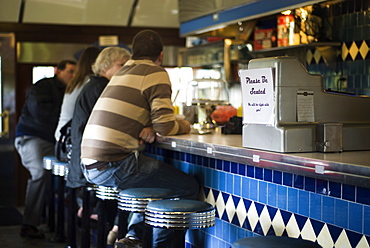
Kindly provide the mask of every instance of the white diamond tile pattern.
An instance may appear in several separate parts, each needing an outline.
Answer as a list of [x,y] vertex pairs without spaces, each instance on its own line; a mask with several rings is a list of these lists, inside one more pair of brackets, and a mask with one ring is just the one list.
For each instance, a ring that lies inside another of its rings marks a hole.
[[363,236],[360,241],[357,245],[356,248],[366,248],[370,247],[369,243],[368,243],[366,238],[364,237],[366,236]]
[[272,223],[273,228],[275,232],[276,236],[282,236],[285,230],[285,226],[280,210],[277,210],[277,211],[273,220]]
[[264,206],[263,210],[262,211],[259,220],[260,218],[260,224],[262,228],[264,235],[268,235],[267,234],[270,228],[272,223],[269,212],[268,211],[267,206]]
[[319,234],[317,238],[318,243],[323,247],[334,247],[334,243],[329,230],[326,224],[325,224]]
[[206,201],[214,206],[216,205],[216,203],[213,192],[214,191],[210,190],[208,196],[206,197]]
[[232,197],[229,197],[226,204],[226,212],[230,223],[232,221],[236,211],[234,202]]
[[291,237],[298,238],[300,234],[300,230],[299,229],[298,224],[294,215],[293,213],[287,224],[286,229],[287,232],[289,237]]
[[351,245],[348,239],[348,237],[344,229],[339,236],[336,242],[335,243],[335,247],[338,248],[342,248],[351,247]]
[[301,231],[301,235],[302,239],[309,240],[315,242],[316,240],[316,235],[315,233],[311,222],[310,219],[307,219],[307,220]]
[[241,227],[246,219],[247,215],[246,207],[243,200],[240,200],[238,204],[236,210],[236,214],[240,225]]
[[220,192],[217,198],[216,203],[215,205],[218,212],[220,218],[221,218],[226,208],[225,203],[223,199],[222,193]]
[[253,201],[247,213],[247,215],[250,225],[252,229],[253,230],[254,230],[258,222],[259,218],[257,210],[254,202]]
[[[238,219],[240,227],[244,227],[249,225],[244,225],[245,221],[249,222],[251,230],[247,230],[260,234],[260,228],[262,228],[263,235],[270,235],[269,230],[273,229],[274,235],[279,236],[286,235],[290,237],[299,238],[316,242],[324,248],[370,248],[369,244],[365,235],[360,236],[359,240],[351,241],[357,244],[352,247],[346,229],[339,229],[341,232],[338,238],[333,238],[331,231],[327,223],[322,223],[319,230],[316,223],[316,230],[313,225],[313,221],[318,222],[316,221],[304,216],[297,218],[295,213],[291,213],[284,210],[276,209],[276,211],[269,211],[268,206],[264,205],[260,214],[257,210],[256,204],[261,205],[260,203],[241,198],[235,201],[231,195],[214,190],[211,189],[206,196],[206,201],[216,206],[219,218],[225,221],[225,217],[223,218],[225,211],[229,222],[232,222],[234,218]],[[218,192],[218,198],[215,200],[214,196]],[[336,231],[339,228],[333,226]],[[284,222],[284,217],[287,221],[287,223]],[[336,237],[336,233],[333,233],[334,237]],[[244,204],[247,200],[248,205]],[[302,221],[299,225],[298,220]],[[250,206],[248,208],[249,202],[251,202]],[[223,197],[227,195],[229,197]]]

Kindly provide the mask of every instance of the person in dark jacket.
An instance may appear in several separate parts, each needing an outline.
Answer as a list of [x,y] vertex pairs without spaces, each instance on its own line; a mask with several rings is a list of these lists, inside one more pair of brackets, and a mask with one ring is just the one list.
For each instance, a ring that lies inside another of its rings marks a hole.
[[[80,157],[80,145],[84,129],[92,110],[97,100],[112,76],[119,69],[130,59],[131,55],[129,51],[123,48],[117,47],[107,47],[101,51],[92,67],[94,75],[90,76],[88,83],[84,86],[76,100],[71,126],[71,138],[72,144],[71,157],[66,185],[71,188],[78,188],[84,186],[86,186],[87,182],[82,172]],[[98,208],[98,202],[96,197],[92,194],[90,204],[92,212],[91,219],[97,220],[96,212]],[[80,207],[78,211],[78,216],[81,218],[83,209],[80,203]],[[113,244],[114,240],[110,243]]]
[[66,86],[73,77],[76,67],[76,62],[69,60],[63,60],[57,65],[56,72],[54,77],[41,79],[32,86],[27,94],[26,100],[16,128],[15,146],[21,158],[22,164],[30,172],[30,178],[28,181],[26,192],[25,207],[23,217],[23,223],[21,227],[20,235],[24,237],[33,238],[44,238],[44,234],[37,228],[41,223],[46,191],[48,184],[47,176],[43,168],[43,157],[54,155],[54,145],[55,141],[54,134],[58,121],[62,102]]

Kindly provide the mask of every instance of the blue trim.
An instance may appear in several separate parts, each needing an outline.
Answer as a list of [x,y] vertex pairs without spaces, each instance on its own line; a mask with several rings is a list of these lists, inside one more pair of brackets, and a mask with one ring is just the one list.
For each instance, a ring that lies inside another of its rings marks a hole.
[[192,20],[185,22],[180,24],[180,36],[185,36],[210,27],[220,25],[227,23],[233,22],[244,19],[245,20],[249,17],[251,17],[274,11],[276,13],[277,10],[284,9],[288,9],[292,6],[301,5],[302,7],[305,3],[309,4],[313,1],[301,0],[260,0],[260,1],[249,4],[235,8],[222,11],[218,12],[218,19],[213,21],[213,14],[211,14]]

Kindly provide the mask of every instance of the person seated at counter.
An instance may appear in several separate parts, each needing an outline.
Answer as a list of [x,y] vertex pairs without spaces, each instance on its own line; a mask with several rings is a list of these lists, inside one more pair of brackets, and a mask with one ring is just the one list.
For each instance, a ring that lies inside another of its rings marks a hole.
[[73,77],[76,69],[76,62],[72,60],[64,60],[58,63],[54,77],[41,79],[32,86],[27,94],[26,100],[22,109],[22,113],[16,127],[16,137],[14,143],[15,147],[19,154],[23,165],[30,172],[30,178],[27,183],[25,205],[22,224],[20,234],[23,237],[39,239],[43,239],[45,235],[38,227],[42,222],[43,207],[46,199],[46,192],[50,184],[48,176],[43,167],[43,157],[54,155],[54,145],[55,141],[54,134],[58,121],[60,111],[66,86],[67,86]]
[[[87,122],[94,105],[102,92],[113,75],[118,70],[130,59],[131,55],[129,51],[120,47],[107,47],[101,51],[92,65],[90,65],[93,73],[89,78],[89,80],[83,88],[77,98],[75,103],[71,125],[71,138],[72,146],[69,170],[66,185],[70,188],[77,188],[86,186],[87,182],[82,172],[80,164],[81,164],[80,157],[80,147],[83,131]],[[95,194],[92,195],[91,207],[93,208],[93,214],[89,217],[92,219],[97,220],[97,211],[99,202],[95,196]],[[81,205],[81,201],[79,201],[80,205],[77,215],[81,218],[83,209]],[[81,194],[83,192],[77,191]]]
[[[130,188],[167,188],[177,193],[174,197],[192,199],[198,198],[199,185],[194,178],[173,166],[144,155],[140,151],[144,142],[150,143],[154,142],[156,134],[165,135],[185,134],[190,132],[190,123],[185,120],[175,120],[171,99],[171,85],[169,77],[165,69],[160,66],[163,59],[163,43],[159,34],[151,30],[143,30],[135,35],[132,45],[133,53],[132,58],[113,76],[96,103],[84,131],[81,146],[81,159],[85,177],[90,183],[111,187],[115,187],[119,190]],[[116,247],[140,247],[144,222],[143,213],[135,213],[130,221],[126,237],[116,242]],[[166,247],[172,238],[173,230],[157,229],[153,233],[153,247]]]

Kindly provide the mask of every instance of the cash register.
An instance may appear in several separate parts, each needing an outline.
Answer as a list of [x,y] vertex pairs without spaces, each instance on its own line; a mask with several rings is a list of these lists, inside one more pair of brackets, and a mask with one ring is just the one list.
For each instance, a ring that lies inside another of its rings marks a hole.
[[242,86],[243,116],[242,143],[243,147],[279,152],[336,152],[356,150],[370,150],[370,97],[325,91],[323,87],[323,76],[309,73],[301,62],[295,57],[284,56],[254,59],[249,62],[248,68],[239,71]]

